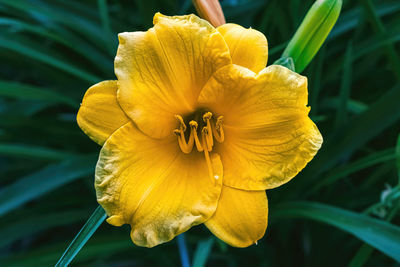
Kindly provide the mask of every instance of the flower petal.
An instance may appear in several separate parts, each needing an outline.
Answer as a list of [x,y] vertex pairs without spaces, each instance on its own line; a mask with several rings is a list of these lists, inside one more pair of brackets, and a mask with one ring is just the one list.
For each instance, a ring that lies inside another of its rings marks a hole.
[[[134,243],[140,246],[151,247],[170,240],[175,236],[187,230],[192,226],[202,223],[210,218],[216,209],[222,186],[222,179],[217,179],[210,177],[204,156],[200,153],[183,154],[180,150],[176,139],[153,139],[139,131],[133,123],[129,123],[117,130],[106,142],[103,147],[97,164],[95,185],[98,201],[105,210],[109,217],[107,221],[113,225],[119,226],[126,223],[132,226],[131,237]],[[222,165],[218,154],[212,154],[211,158],[214,174],[223,177]]]
[[119,37],[120,43],[115,61],[115,71],[118,78],[118,100],[123,109],[144,133],[155,138],[161,138],[171,134],[177,125],[175,114],[183,115],[194,111],[196,100],[201,89],[214,72],[221,67],[231,62],[228,48],[223,38],[216,29],[207,22],[193,15],[169,17],[157,13],[154,18],[154,27],[145,32],[120,33]]
[[94,85],[88,89],[83,98],[82,103],[77,116],[77,120],[78,124],[85,134],[89,136],[92,140],[101,145],[105,142],[110,135],[119,128],[130,121],[117,102],[117,81],[104,81]]
[[266,38],[263,33],[253,29],[246,29],[242,26],[235,24],[229,23],[218,27],[217,30],[221,33],[225,40],[228,45],[232,59],[232,63],[245,67],[251,70],[256,73],[262,70],[266,66],[268,57],[268,43]]
[[255,243],[264,236],[267,227],[268,219],[268,203],[265,191],[246,191],[225,186],[223,186],[219,203],[216,212],[205,224],[215,236],[234,247],[247,247]]
[[308,118],[309,108],[307,104],[307,79],[281,66],[273,65],[266,68],[257,75],[245,68],[233,64],[218,71],[204,88],[199,97],[199,102],[205,106],[209,107],[213,113],[224,116],[224,124],[225,140],[215,151],[221,155],[224,168],[224,184],[236,188],[248,190],[260,190],[274,188],[287,182],[303,169],[314,156],[322,144],[322,137],[314,123]]

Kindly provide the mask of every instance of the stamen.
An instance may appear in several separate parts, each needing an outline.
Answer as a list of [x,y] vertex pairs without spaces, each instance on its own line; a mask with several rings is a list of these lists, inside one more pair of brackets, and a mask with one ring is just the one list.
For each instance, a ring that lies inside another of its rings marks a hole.
[[[203,147],[205,149],[207,149],[207,151],[212,151],[212,145],[209,141],[210,137],[211,134],[211,138],[212,138],[212,134],[209,133],[208,129],[207,127],[203,127],[202,131]],[[206,146],[203,145],[206,144]]]
[[179,146],[184,153],[188,154],[192,151],[193,145],[193,138],[191,137],[189,137],[189,141],[187,144],[185,138],[181,131],[176,129],[174,132],[178,137],[178,142]]
[[217,121],[215,127],[213,127],[213,131],[214,137],[219,143],[222,143],[224,140],[224,133],[222,125],[223,123],[223,116],[219,116],[217,119]]
[[[207,145],[208,143],[211,147],[212,148],[214,144],[213,140],[211,124],[210,125],[210,120],[212,117],[212,113],[210,112],[206,112],[203,116],[203,120],[206,124],[207,129],[208,133],[206,136],[207,138]],[[210,149],[209,151],[211,151]]]
[[197,129],[198,125],[197,122],[192,120],[189,124],[191,128],[191,136],[192,134],[193,133],[195,144],[198,151],[201,152],[203,151],[203,148],[198,137],[197,133]]
[[175,115],[175,116],[179,123],[179,128],[174,130],[174,132],[178,137],[178,142],[179,146],[184,153],[189,153],[193,150],[193,146],[196,145],[196,149],[200,152],[206,151],[207,153],[212,151],[214,144],[214,137],[218,143],[222,143],[224,140],[224,132],[222,127],[223,121],[223,116],[219,116],[215,123],[211,120],[213,116],[211,112],[206,112],[202,118],[206,125],[202,128],[201,135],[202,140],[200,141],[197,131],[198,127],[198,123],[193,120],[189,122],[190,128],[190,133],[188,141],[186,141],[185,134],[187,127],[181,115]]
[[179,123],[179,127],[173,131],[178,137],[178,142],[179,146],[183,153],[187,153],[188,154],[192,152],[194,145],[196,145],[196,149],[200,152],[204,152],[204,155],[208,169],[210,177],[218,181],[219,176],[213,174],[212,164],[209,153],[212,151],[214,144],[214,137],[218,143],[222,143],[224,140],[224,133],[222,125],[223,123],[223,116],[218,116],[216,123],[215,120],[211,120],[213,115],[211,112],[206,112],[202,118],[205,124],[205,125],[201,130],[201,141],[199,140],[198,131],[198,122],[193,120],[189,122],[190,129],[190,133],[188,141],[186,143],[185,132],[187,128],[183,119],[181,115],[175,115],[175,116]]
[[207,148],[208,145],[206,139],[206,133],[207,129],[204,127],[202,130],[202,140],[204,151],[205,158],[209,173],[210,178],[212,178],[214,177],[211,160],[210,159],[209,152]]
[[179,115],[175,115],[175,116],[180,123],[179,131],[178,129],[174,130],[174,132],[178,137],[178,142],[179,146],[184,153],[188,154],[192,151],[194,140],[194,139],[191,132],[191,134],[189,138],[189,140],[187,143],[186,141],[184,133],[185,132],[187,127],[186,126],[184,122],[182,117]]
[[183,116],[177,115],[175,115],[175,118],[179,121],[180,125],[180,131],[181,129],[184,133],[186,130],[186,126],[182,117]]

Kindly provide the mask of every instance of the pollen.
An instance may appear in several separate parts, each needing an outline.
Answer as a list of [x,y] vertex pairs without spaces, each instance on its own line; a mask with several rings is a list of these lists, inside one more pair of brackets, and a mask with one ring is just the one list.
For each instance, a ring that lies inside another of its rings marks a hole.
[[[192,152],[194,145],[198,152],[203,152],[209,171],[210,176],[217,180],[219,176],[213,174],[212,166],[209,153],[212,151],[215,144],[214,140],[219,143],[222,143],[224,140],[223,121],[223,116],[219,116],[215,121],[211,112],[205,112],[200,119],[197,115],[197,120],[190,120],[189,123],[190,129],[190,133],[187,138],[185,134],[187,127],[183,118],[181,115],[175,115],[175,117],[178,121],[179,124],[178,129],[175,129],[174,132],[177,136],[179,146],[182,152],[188,154]],[[202,125],[201,129],[199,129],[199,125]]]

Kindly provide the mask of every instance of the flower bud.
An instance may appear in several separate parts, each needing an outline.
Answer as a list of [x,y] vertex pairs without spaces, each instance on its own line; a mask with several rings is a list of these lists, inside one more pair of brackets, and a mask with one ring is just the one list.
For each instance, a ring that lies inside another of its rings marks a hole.
[[294,62],[295,68],[298,73],[302,72],[310,62],[325,40],[336,22],[340,13],[342,4],[342,0],[317,0],[308,12],[300,26],[286,48],[282,55],[283,58],[292,58]]
[[193,0],[193,3],[200,17],[207,20],[208,21],[215,27],[217,27],[221,25],[226,23],[224,15],[220,4],[218,0]]

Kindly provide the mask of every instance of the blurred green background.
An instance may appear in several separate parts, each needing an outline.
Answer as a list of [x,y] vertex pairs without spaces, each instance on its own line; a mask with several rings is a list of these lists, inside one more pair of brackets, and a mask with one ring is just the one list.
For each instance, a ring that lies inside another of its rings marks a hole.
[[[400,266],[394,259],[400,260],[400,214],[399,209],[400,145],[397,140],[400,132],[400,45],[400,1],[345,1],[340,17],[324,45],[312,62],[302,74],[308,77],[312,120],[316,122],[324,137],[323,147],[311,164],[289,183],[277,189],[267,191],[270,204],[270,220],[266,235],[257,245],[244,249],[231,248],[215,238],[204,226],[193,227],[186,235],[187,247],[194,266],[292,266]],[[73,238],[97,206],[93,184],[94,168],[100,147],[83,134],[76,124],[76,114],[81,100],[87,88],[98,81],[114,79],[113,62],[116,53],[118,32],[144,30],[150,27],[154,12],[160,11],[168,15],[195,13],[191,1],[151,0],[138,1],[126,0],[96,0],[74,1],[52,0],[0,0],[0,266],[50,266],[55,264]],[[309,0],[223,0],[222,5],[228,22],[233,22],[262,31],[268,37],[270,53],[270,64],[278,58],[313,2]],[[180,266],[180,259],[176,239],[151,250],[134,246],[129,237],[129,227],[112,227],[104,222],[73,262],[73,266]]]

